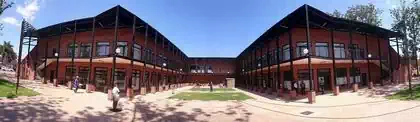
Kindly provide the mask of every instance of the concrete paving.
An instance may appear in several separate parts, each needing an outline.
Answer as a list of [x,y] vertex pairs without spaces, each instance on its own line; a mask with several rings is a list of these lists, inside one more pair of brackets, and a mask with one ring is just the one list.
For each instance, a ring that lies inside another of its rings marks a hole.
[[[273,122],[285,121],[292,122],[301,122],[305,121],[324,122],[336,121],[345,122],[375,122],[392,121],[417,122],[420,118],[420,101],[406,101],[388,100],[382,97],[406,87],[406,85],[395,85],[383,87],[377,87],[373,90],[363,89],[356,93],[350,92],[343,92],[338,96],[334,96],[330,94],[320,95],[316,97],[316,103],[312,104],[308,104],[306,99],[291,101],[281,99],[268,95],[264,95],[253,93],[239,89],[237,91],[242,92],[254,98],[254,99],[243,101],[187,101],[168,99],[167,98],[179,92],[188,91],[191,87],[183,87],[183,88],[139,96],[130,101],[123,97],[120,103],[121,112],[110,112],[111,102],[107,100],[107,95],[99,92],[87,93],[81,89],[77,94],[63,86],[55,87],[50,84],[41,84],[40,82],[23,80],[21,84],[26,87],[33,89],[41,93],[41,95],[32,97],[21,97],[13,99],[0,98],[0,121],[4,122],[27,121],[91,121],[95,122],[100,121],[151,121],[155,122],[166,121],[177,122],[194,121],[199,121],[203,122],[212,121],[228,122],[232,121]],[[12,77],[2,77],[6,79],[13,80]],[[308,115],[302,114],[302,112],[312,113]]]

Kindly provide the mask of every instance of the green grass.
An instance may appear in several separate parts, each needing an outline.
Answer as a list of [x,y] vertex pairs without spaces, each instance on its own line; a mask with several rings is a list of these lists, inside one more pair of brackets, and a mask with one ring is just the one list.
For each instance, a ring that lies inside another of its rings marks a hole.
[[[11,83],[3,79],[0,79],[0,97],[7,97],[8,95],[10,96],[11,94],[15,94],[16,86],[14,83]],[[27,88],[21,87],[19,87],[17,96],[32,96],[39,95],[39,93]]]
[[244,94],[239,92],[225,93],[209,93],[191,92],[182,92],[180,93],[175,95],[169,98],[172,99],[190,100],[199,100],[206,101],[215,100],[219,101],[236,100],[241,101],[249,99],[253,99],[247,95]]
[[420,85],[417,86],[413,87],[412,90],[413,94],[412,92],[413,95],[411,96],[409,91],[408,89],[402,90],[393,95],[385,97],[388,99],[392,99],[405,100],[419,100],[420,102]]
[[[236,91],[234,89],[230,88],[214,88],[213,91]],[[191,88],[193,89],[189,89],[192,91],[210,91],[210,88]]]

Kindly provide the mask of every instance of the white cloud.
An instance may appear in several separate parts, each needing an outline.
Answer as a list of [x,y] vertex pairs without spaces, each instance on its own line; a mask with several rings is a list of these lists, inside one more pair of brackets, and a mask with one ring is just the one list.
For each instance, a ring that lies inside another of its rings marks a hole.
[[40,1],[36,0],[27,0],[25,1],[23,6],[21,5],[17,5],[17,7],[16,12],[22,15],[23,18],[29,21],[31,21],[35,19],[35,14],[39,11],[40,7]]
[[13,25],[18,26],[20,26],[20,23],[16,18],[12,17],[5,17],[1,19],[2,22]]

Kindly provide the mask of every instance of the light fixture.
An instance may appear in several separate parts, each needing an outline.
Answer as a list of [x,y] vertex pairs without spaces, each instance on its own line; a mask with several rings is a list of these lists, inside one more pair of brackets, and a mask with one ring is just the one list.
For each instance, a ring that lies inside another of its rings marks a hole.
[[226,72],[229,74],[231,72]]
[[309,51],[306,47],[303,51],[303,52],[306,56],[309,52]]
[[116,48],[115,52],[118,54],[121,53],[121,49],[120,48]]
[[181,71],[184,69],[181,69],[183,68],[179,69]]
[[257,66],[260,67],[261,65],[259,62]]
[[165,63],[162,64],[165,68],[167,64]]
[[53,54],[55,55],[53,56],[58,57],[58,53],[57,52]]
[[242,69],[242,72],[244,72],[244,69]]
[[373,56],[370,54],[368,54],[368,58],[371,58]]

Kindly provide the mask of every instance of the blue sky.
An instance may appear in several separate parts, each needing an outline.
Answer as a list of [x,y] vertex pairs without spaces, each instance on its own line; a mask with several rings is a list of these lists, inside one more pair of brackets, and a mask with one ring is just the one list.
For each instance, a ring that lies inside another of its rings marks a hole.
[[[270,27],[297,8],[304,4],[308,4],[325,12],[331,12],[335,9],[344,12],[350,6],[358,4],[363,4],[372,3],[384,11],[381,16],[383,20],[382,27],[389,28],[392,22],[389,10],[397,5],[399,0],[298,0],[194,0],[69,0],[65,1],[61,0],[7,0],[15,2],[14,6],[0,16],[0,22],[5,24],[0,36],[0,44],[4,41],[11,41],[17,53],[20,30],[20,22],[24,18],[31,22],[36,28],[41,28],[50,25],[62,22],[81,18],[94,16],[118,4],[134,13],[157,29],[190,57],[235,57]],[[23,53],[26,55],[26,48]]]

